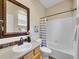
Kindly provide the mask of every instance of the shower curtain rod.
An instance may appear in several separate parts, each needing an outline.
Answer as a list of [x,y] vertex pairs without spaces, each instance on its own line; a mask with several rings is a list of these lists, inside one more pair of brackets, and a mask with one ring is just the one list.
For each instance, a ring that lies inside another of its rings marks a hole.
[[77,8],[70,10],[58,13],[51,15],[46,16],[44,17],[39,18],[41,19],[46,18],[57,15],[64,13],[65,13],[77,10]]

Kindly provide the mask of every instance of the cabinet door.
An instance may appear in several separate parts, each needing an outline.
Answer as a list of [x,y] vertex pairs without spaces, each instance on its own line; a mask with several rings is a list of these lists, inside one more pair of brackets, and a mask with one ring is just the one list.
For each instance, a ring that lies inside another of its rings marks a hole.
[[34,55],[33,59],[40,59],[40,47],[38,47],[34,49]]
[[33,57],[33,51],[31,52],[26,55],[25,55],[23,59],[32,59]]
[[36,54],[33,58],[34,59],[40,59],[40,53]]
[[40,47],[38,47],[34,49],[34,52],[36,56],[39,52],[40,54]]

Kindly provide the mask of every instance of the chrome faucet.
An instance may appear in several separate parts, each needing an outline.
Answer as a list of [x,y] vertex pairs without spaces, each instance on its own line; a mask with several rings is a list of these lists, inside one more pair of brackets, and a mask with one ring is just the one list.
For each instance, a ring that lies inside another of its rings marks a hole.
[[24,41],[22,37],[21,37],[19,42],[18,40],[18,45],[22,45]]

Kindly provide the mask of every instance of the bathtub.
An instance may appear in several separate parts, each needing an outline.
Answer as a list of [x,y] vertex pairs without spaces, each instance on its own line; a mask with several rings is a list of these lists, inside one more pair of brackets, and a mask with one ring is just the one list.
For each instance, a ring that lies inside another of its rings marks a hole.
[[[48,45],[48,46],[53,52],[52,53],[52,57],[55,57],[57,59],[74,59],[74,49],[69,49],[61,45]],[[52,46],[53,46],[53,47],[52,48]]]
[[57,50],[53,49],[52,48],[53,53],[52,51],[52,57],[55,57],[57,59],[73,59],[75,58],[71,55],[67,53],[65,53],[62,51]]

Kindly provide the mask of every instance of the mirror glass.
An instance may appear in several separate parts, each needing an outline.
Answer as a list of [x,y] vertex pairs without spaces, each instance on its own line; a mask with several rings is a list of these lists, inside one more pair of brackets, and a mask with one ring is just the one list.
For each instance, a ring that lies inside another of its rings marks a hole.
[[6,4],[6,31],[7,33],[18,32],[27,32],[27,10],[23,9],[25,8],[19,7],[18,5],[11,3],[13,2],[7,1]]

